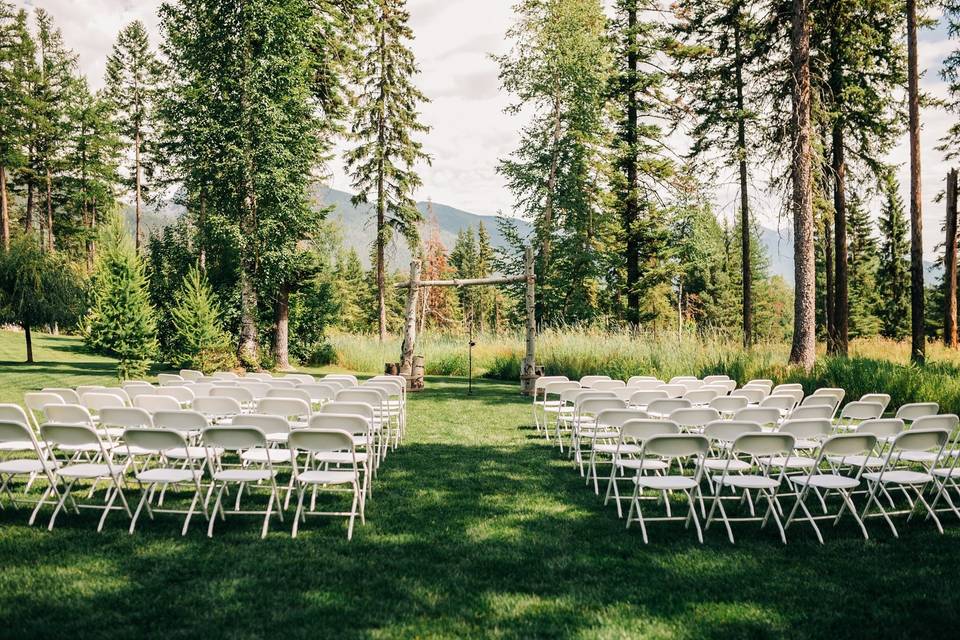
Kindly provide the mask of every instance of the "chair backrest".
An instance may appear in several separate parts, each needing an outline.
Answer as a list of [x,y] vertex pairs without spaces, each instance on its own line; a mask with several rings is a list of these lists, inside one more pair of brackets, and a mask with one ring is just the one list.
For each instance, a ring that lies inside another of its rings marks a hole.
[[234,451],[266,446],[266,438],[264,433],[259,429],[255,427],[241,426],[237,427],[231,425],[227,426],[215,426],[207,427],[202,433],[202,442],[208,447],[221,448],[225,450]]
[[360,389],[373,389],[384,392],[385,401],[393,398],[402,400],[405,394],[404,389],[400,384],[394,381],[384,380],[378,381],[366,381],[359,386]]
[[758,387],[745,387],[740,389],[736,389],[730,393],[730,397],[743,397],[747,399],[748,403],[757,404],[763,400],[768,394],[765,389]]
[[619,399],[616,391],[599,391],[591,389],[581,389],[568,392],[569,396],[565,394],[560,397],[574,403],[575,408],[588,400],[597,399]]
[[878,418],[882,416],[884,407],[881,403],[875,402],[854,401],[849,403],[842,408],[838,419],[842,421],[857,420],[864,420]]
[[164,395],[175,398],[181,405],[191,404],[195,397],[194,392],[190,386],[175,386],[173,387],[165,387],[158,391],[156,395]]
[[814,391],[812,395],[827,395],[836,398],[836,404],[840,404],[845,396],[845,390],[841,388],[832,388],[827,387],[823,388],[819,388]]
[[358,386],[358,380],[356,376],[348,374],[328,374],[320,381],[327,381],[332,380],[346,382],[350,386]]
[[[289,442],[289,447],[294,450],[300,450],[315,453],[331,452],[344,450],[354,451],[354,444],[351,435],[347,431],[332,429],[307,428],[298,430],[290,435]],[[356,464],[355,458],[352,464]]]
[[268,372],[248,372],[242,377],[245,379],[253,380],[257,381],[272,380],[274,376]]
[[618,408],[602,410],[596,414],[596,424],[608,427],[619,428],[628,420],[647,418],[647,414],[641,409],[629,408]]
[[662,435],[652,436],[644,442],[641,456],[652,455],[673,458],[701,455],[705,455],[710,447],[709,441],[705,436],[694,434],[676,434],[674,435]]
[[215,379],[228,380],[234,380],[239,379],[240,376],[236,373],[231,371],[218,371],[213,373],[211,377]]
[[693,428],[702,427],[709,423],[720,419],[720,413],[715,409],[702,407],[700,408],[683,408],[677,409],[669,414],[669,419],[677,424],[682,428]]
[[728,394],[735,390],[737,386],[737,382],[734,380],[727,380],[723,381],[719,381],[710,383],[704,386],[713,388],[722,389],[724,395]]
[[832,412],[835,411],[839,403],[837,396],[828,394],[820,394],[822,395],[813,394],[804,398],[801,402],[801,407],[820,406],[826,406],[830,407]]
[[654,436],[676,434],[680,433],[680,427],[676,423],[669,420],[643,419],[634,419],[624,422],[621,428],[621,441],[626,439],[642,441]]
[[291,429],[290,425],[285,417],[278,415],[261,414],[244,414],[236,416],[231,423],[232,426],[241,426],[254,427],[259,429],[266,435],[290,433]]
[[87,408],[81,405],[65,405],[48,405],[44,408],[43,412],[48,423],[66,424],[80,424],[93,426],[93,421],[90,413]]
[[635,375],[630,377],[627,381],[627,386],[631,386],[634,384],[644,382],[658,382],[663,383],[656,376],[646,375]]
[[748,406],[749,402],[747,398],[742,396],[722,396],[712,399],[707,406],[725,414],[732,414],[739,410]]
[[911,429],[945,429],[951,433],[956,429],[960,420],[956,414],[939,414],[920,417],[913,421],[911,425]]
[[716,374],[703,377],[703,382],[708,385],[710,384],[727,381],[731,380],[729,376],[725,374]]
[[208,421],[203,415],[196,411],[192,410],[177,410],[175,411],[159,411],[154,413],[152,417],[154,426],[158,428],[163,428],[177,431],[186,432],[201,430],[208,426]]
[[273,386],[260,380],[253,379],[249,380],[245,379],[237,380],[237,387],[249,391],[255,401],[256,400],[267,396],[270,390],[274,388]]
[[282,416],[287,419],[294,418],[300,420],[308,420],[312,413],[309,401],[297,398],[275,398],[269,397],[261,399],[257,403],[257,412],[263,414],[277,416]]
[[626,383],[621,380],[609,379],[611,380],[601,380],[594,382],[591,386],[592,389],[599,390],[614,390],[626,387]]
[[193,409],[205,416],[210,417],[228,417],[237,415],[242,412],[242,408],[239,402],[233,398],[208,396],[210,397],[197,397],[193,402]]
[[372,407],[365,403],[338,401],[333,401],[322,406],[320,410],[320,414],[334,414],[357,415],[364,417],[367,421],[372,421],[374,415]]
[[188,379],[182,376],[183,375],[168,373],[159,373],[157,377],[158,384],[168,383],[169,382],[182,382]]
[[743,386],[762,386],[772,390],[773,384],[773,380],[769,379],[751,379]]
[[790,414],[790,419],[832,419],[835,410],[830,405],[811,405],[809,406],[800,406],[795,408]]
[[689,381],[696,381],[699,379],[695,376],[689,375],[681,375],[679,376],[674,376],[669,380],[669,384],[678,384],[682,382]]
[[12,420],[5,418],[0,418],[0,445],[8,443],[18,443],[27,442],[31,443],[34,453],[41,459],[45,457],[40,447],[33,430],[26,421],[16,420]]
[[723,442],[731,442],[744,433],[758,433],[763,430],[760,424],[753,422],[738,420],[725,421],[721,420],[710,423],[704,427],[704,435],[711,439]]
[[635,391],[654,390],[664,385],[663,381],[657,379],[641,380],[635,380],[632,378],[628,382],[626,388]]
[[833,456],[849,456],[866,454],[874,450],[877,444],[877,438],[874,434],[854,432],[845,434],[833,435],[822,442],[820,452],[820,457],[822,458],[828,455]]
[[301,385],[297,390],[307,394],[311,402],[317,403],[330,401],[335,399],[336,392],[327,385],[315,383]]
[[181,409],[181,404],[176,398],[171,395],[162,394],[164,395],[149,395],[139,396],[134,399],[134,406],[150,413],[154,413],[160,411],[175,411]]
[[640,407],[645,407],[651,402],[655,400],[666,399],[670,397],[666,391],[650,389],[652,390],[639,390],[631,393],[628,401],[630,405]]
[[939,411],[939,404],[936,402],[921,402],[917,403],[908,403],[901,406],[896,413],[896,417],[906,421],[912,421],[925,416],[937,415]]
[[134,401],[136,397],[143,395],[155,395],[158,393],[159,389],[149,385],[145,386],[141,386],[132,386],[125,389],[132,402]]
[[283,378],[272,378],[272,379],[260,381],[275,389],[279,388],[290,389],[296,388],[300,384],[299,381]]
[[682,380],[677,383],[685,388],[687,392],[699,389],[706,385],[702,382],[704,381],[693,379],[695,380]]
[[12,403],[2,403],[0,406],[0,421],[22,424],[30,427],[31,423],[29,417],[22,407]]
[[780,421],[781,415],[780,410],[776,408],[766,407],[749,407],[749,406],[737,411],[732,419],[753,422],[763,425],[775,425]]
[[91,426],[79,424],[61,424],[47,423],[40,426],[41,439],[52,445],[61,446],[70,446],[101,445],[101,441],[97,433]]
[[782,392],[794,392],[798,391],[803,393],[803,388],[802,384],[798,383],[783,383],[777,385],[773,387],[771,391],[771,395],[775,395]]
[[339,401],[352,402],[364,402],[375,408],[380,408],[384,400],[384,396],[375,389],[357,387],[355,388],[345,389],[338,392],[335,399]]
[[794,396],[782,394],[780,395],[770,395],[763,399],[759,404],[760,407],[768,407],[775,408],[784,412],[787,412],[793,409],[796,403]]
[[204,397],[209,397],[212,390],[214,386],[212,383],[202,382],[197,382],[190,386],[191,391],[194,393],[195,398]]
[[103,385],[77,385],[76,390],[77,394],[81,396],[85,393],[93,391],[97,391],[107,388]]
[[187,443],[183,435],[176,431],[152,427],[131,426],[124,430],[123,439],[127,444],[156,452],[163,452],[187,447]]
[[863,395],[860,399],[861,402],[870,402],[880,404],[882,407],[882,411],[885,411],[891,400],[891,395],[884,393],[869,393]]
[[755,456],[789,455],[793,450],[795,442],[794,435],[783,433],[774,432],[770,433],[746,433],[739,436],[732,443],[732,453],[744,453]]
[[309,374],[294,373],[284,375],[282,379],[284,379],[296,382],[298,385],[303,384],[311,384],[316,382],[315,377]]
[[36,417],[37,412],[45,414],[44,409],[49,405],[60,405],[65,404],[64,399],[59,395],[55,393],[43,392],[29,392],[24,394],[24,404],[28,411],[34,422],[34,426],[38,427],[39,423]]
[[688,400],[694,405],[706,405],[722,393],[718,390],[704,387],[702,388],[689,391],[682,397]]
[[656,389],[664,392],[668,394],[668,398],[681,398],[688,390],[685,385],[677,383],[671,383],[669,384],[661,385]]
[[100,414],[100,422],[101,426],[118,427],[154,427],[153,421],[149,413],[141,408],[129,407],[104,408]]
[[[129,394],[124,389],[115,387],[104,387],[96,391],[96,393],[113,395],[123,402],[125,406],[129,406],[131,401]],[[85,394],[81,394],[82,397]]]
[[580,383],[575,381],[559,381],[557,382],[552,382],[545,385],[544,392],[544,396],[551,395],[561,395],[564,391],[581,388]]
[[41,392],[57,394],[64,402],[70,404],[80,404],[80,396],[75,390],[67,388],[44,388]]
[[226,387],[216,386],[210,392],[210,397],[223,397],[232,398],[242,405],[249,405],[253,403],[254,399],[253,395],[249,389],[239,386]]
[[320,413],[311,417],[309,424],[309,428],[314,429],[336,429],[357,435],[362,435],[368,433],[370,428],[370,422],[362,416],[354,414],[334,413]]
[[302,400],[308,403],[312,403],[313,399],[309,393],[303,390],[302,386],[295,388],[274,388],[269,390],[266,397],[269,398],[293,398]]
[[585,375],[580,380],[580,384],[585,388],[590,388],[597,382],[612,379],[607,375]]
[[797,439],[819,439],[831,434],[833,430],[833,426],[830,419],[792,419],[792,418],[783,422],[777,430],[782,433],[790,433]]
[[[81,404],[94,412],[98,412],[104,408],[115,407],[124,407],[128,404],[116,394],[97,391],[95,392],[89,392],[81,394]],[[140,396],[142,398],[151,396]]]
[[582,416],[590,415],[595,416],[601,412],[610,409],[625,409],[627,405],[622,399],[614,397],[615,398],[590,398],[578,403],[579,414]]
[[949,438],[949,432],[945,429],[923,429],[911,428],[910,430],[901,432],[895,439],[891,445],[890,453],[898,451],[928,451],[936,449],[942,450]]
[[877,418],[863,421],[856,426],[855,432],[859,434],[870,434],[880,438],[889,438],[895,436],[904,430],[905,426],[904,422],[898,418]]
[[670,398],[666,399],[660,399],[651,401],[646,408],[647,413],[654,417],[659,416],[665,417],[670,415],[675,411],[679,409],[688,408],[692,407],[692,403],[688,400],[683,398]]
[[554,382],[565,382],[569,379],[565,376],[541,376],[535,380],[534,389],[535,394],[542,393],[547,385]]
[[193,380],[195,381],[203,378],[205,376],[201,371],[189,369],[180,369],[180,376],[185,380]]

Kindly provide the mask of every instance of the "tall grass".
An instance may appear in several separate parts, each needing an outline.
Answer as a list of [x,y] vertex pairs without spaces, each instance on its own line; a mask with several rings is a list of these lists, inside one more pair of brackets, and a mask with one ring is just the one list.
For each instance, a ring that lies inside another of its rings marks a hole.
[[[542,332],[537,339],[537,362],[548,375],[566,375],[574,380],[588,374],[605,374],[622,380],[634,375],[656,375],[665,379],[678,375],[706,375],[723,372],[742,383],[752,378],[769,378],[777,382],[799,382],[810,392],[819,387],[834,386],[846,389],[848,399],[857,399],[864,393],[885,392],[892,396],[891,408],[909,402],[938,401],[943,411],[960,413],[960,353],[933,342],[928,345],[928,364],[922,368],[909,364],[909,345],[879,338],[853,340],[849,359],[826,357],[822,352],[812,373],[786,365],[790,344],[778,342],[758,344],[746,352],[739,343],[721,336],[686,336],[679,341],[676,334],[601,331],[587,328],[567,328]],[[518,380],[524,351],[523,336],[518,333],[476,336],[474,352],[474,375],[506,380]],[[366,373],[382,372],[384,363],[399,360],[399,338],[380,343],[374,336],[336,334],[330,337],[340,367]],[[467,376],[468,369],[467,337],[428,333],[418,338],[417,353],[424,355],[427,375]]]

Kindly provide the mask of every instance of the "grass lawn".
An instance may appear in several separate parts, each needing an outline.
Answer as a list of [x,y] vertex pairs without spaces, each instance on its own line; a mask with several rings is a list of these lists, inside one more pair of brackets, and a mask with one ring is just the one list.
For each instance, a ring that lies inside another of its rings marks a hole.
[[[179,515],[142,520],[136,535],[127,535],[124,516],[112,514],[103,533],[96,534],[96,516],[62,516],[53,532],[26,526],[26,510],[0,510],[0,638],[243,638],[574,637],[578,638],[913,637],[942,632],[960,623],[960,523],[945,517],[946,535],[921,521],[902,526],[899,541],[877,519],[868,523],[873,539],[865,543],[849,525],[826,530],[823,548],[806,528],[790,529],[788,546],[781,545],[774,529],[761,532],[753,524],[741,525],[736,546],[729,544],[721,528],[709,530],[703,547],[680,524],[651,524],[648,546],[588,489],[569,463],[530,430],[529,403],[517,395],[517,385],[480,381],[468,398],[465,379],[428,378],[428,390],[410,397],[408,443],[384,462],[367,511],[367,522],[348,544],[343,520],[310,519],[296,540],[275,520],[267,540],[259,540],[259,521],[237,517],[218,527],[214,539],[206,539],[201,517],[181,539]],[[112,379],[109,361],[81,353],[74,339],[38,337],[37,366],[11,364],[22,355],[12,333],[0,334],[0,400],[19,400],[24,389]]]

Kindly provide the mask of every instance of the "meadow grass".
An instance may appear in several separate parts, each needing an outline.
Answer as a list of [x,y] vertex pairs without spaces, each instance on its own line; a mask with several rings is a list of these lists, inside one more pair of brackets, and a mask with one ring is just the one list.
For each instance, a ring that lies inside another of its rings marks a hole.
[[[208,540],[201,517],[182,538],[176,515],[142,520],[135,535],[127,535],[125,518],[113,513],[101,535],[95,532],[96,516],[64,514],[53,531],[26,526],[26,510],[0,510],[0,636],[14,638],[207,638],[740,638],[907,638],[942,633],[960,623],[960,522],[947,518],[944,536],[922,519],[900,526],[901,539],[894,539],[880,520],[869,522],[871,539],[865,542],[848,522],[824,529],[828,544],[821,546],[806,527],[791,528],[786,547],[773,530],[745,524],[737,527],[737,544],[729,544],[721,528],[708,530],[704,546],[678,524],[651,524],[648,546],[587,488],[568,460],[531,430],[529,400],[518,395],[518,383],[480,380],[468,397],[464,379],[430,376],[425,391],[410,395],[408,441],[384,461],[367,512],[368,521],[348,544],[343,520],[310,519],[296,540],[290,539],[289,526],[275,521],[266,540],[260,540],[258,519],[229,518]],[[109,361],[85,355],[74,339],[42,337],[44,360],[32,369],[5,363],[0,382],[5,399],[41,385],[107,381],[113,377]],[[6,346],[16,334],[3,333],[0,345]]]

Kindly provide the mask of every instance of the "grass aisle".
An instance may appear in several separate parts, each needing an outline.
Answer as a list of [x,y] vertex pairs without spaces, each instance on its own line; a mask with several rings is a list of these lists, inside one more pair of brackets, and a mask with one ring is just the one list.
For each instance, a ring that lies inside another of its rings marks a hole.
[[129,537],[120,516],[112,515],[103,534],[95,534],[95,517],[62,517],[53,533],[25,526],[26,512],[0,511],[0,637],[93,638],[247,638],[566,637],[589,638],[676,637],[913,637],[960,623],[959,523],[950,522],[945,537],[920,522],[904,527],[898,542],[875,521],[870,524],[875,540],[865,544],[850,527],[827,532],[828,544],[821,548],[806,529],[791,530],[790,545],[783,547],[774,533],[740,527],[737,546],[728,545],[722,530],[711,530],[703,547],[678,524],[652,525],[648,547],[587,489],[570,464],[529,430],[529,404],[516,395],[516,385],[481,381],[468,399],[463,379],[429,379],[427,392],[411,396],[407,446],[389,456],[376,483],[365,527],[358,526],[353,543],[346,542],[344,522],[310,519],[296,541],[289,538],[289,523],[274,523],[267,541],[258,540],[258,523],[248,518],[229,521],[208,541],[200,518],[185,539],[178,536],[178,518],[160,516]]

